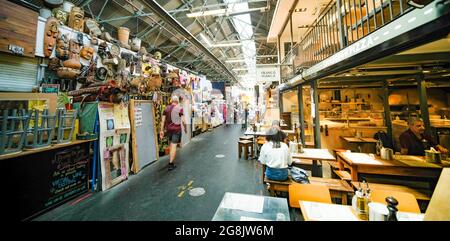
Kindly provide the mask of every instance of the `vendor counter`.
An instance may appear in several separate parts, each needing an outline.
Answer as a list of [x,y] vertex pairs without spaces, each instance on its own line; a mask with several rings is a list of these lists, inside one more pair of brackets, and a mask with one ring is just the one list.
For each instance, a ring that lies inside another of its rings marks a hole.
[[[350,124],[332,121],[326,119],[320,121],[321,129],[321,141],[322,147],[330,150],[337,149],[346,149],[354,151],[359,151],[367,153],[375,153],[375,143],[372,139],[377,131],[383,131],[387,132],[387,127],[379,126],[375,126],[359,125],[355,123]],[[358,142],[348,141],[350,139],[342,137],[356,137],[358,131],[361,135],[357,137],[362,141]],[[371,141],[365,141],[363,140],[370,140]]]

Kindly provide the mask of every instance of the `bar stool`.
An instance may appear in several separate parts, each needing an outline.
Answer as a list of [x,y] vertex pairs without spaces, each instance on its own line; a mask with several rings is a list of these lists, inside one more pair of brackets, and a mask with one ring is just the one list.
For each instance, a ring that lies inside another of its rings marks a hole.
[[251,156],[255,155],[254,154],[253,146],[253,142],[249,140],[242,140],[238,141],[238,155],[240,159],[241,157],[241,151],[243,147],[244,151],[245,159],[248,159],[249,148],[251,151]]
[[253,137],[251,136],[243,136],[238,139],[240,140],[253,140]]

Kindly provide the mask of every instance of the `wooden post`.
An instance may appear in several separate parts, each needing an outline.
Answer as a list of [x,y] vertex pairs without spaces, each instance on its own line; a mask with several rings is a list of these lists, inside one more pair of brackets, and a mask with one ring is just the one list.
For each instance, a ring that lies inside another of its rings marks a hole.
[[299,117],[301,140],[302,145],[305,146],[305,136],[304,119],[304,115],[303,96],[303,92],[302,85],[299,85],[297,88],[298,103],[299,111]]
[[426,86],[426,82],[425,82],[423,74],[421,74],[416,76],[416,78],[418,85],[418,91],[420,104],[421,116],[424,122],[426,130],[428,130],[429,131],[431,126],[429,116],[428,103],[427,99]]
[[393,135],[392,130],[392,123],[390,109],[388,98],[389,98],[389,89],[387,80],[384,80],[383,83],[383,101],[385,117],[385,121],[387,128],[387,133],[392,143],[394,143]]

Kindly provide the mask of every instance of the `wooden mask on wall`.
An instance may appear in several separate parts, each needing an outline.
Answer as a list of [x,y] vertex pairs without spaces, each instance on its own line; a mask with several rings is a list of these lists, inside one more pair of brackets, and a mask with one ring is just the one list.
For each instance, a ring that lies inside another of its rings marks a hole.
[[61,25],[65,25],[67,24],[68,14],[69,13],[65,12],[62,8],[56,8],[52,10],[52,16],[58,20]]
[[77,40],[73,39],[71,39],[69,43],[70,45],[70,53],[71,51],[70,57],[71,59],[75,59],[79,60],[80,48],[79,43],[78,45]]
[[80,56],[85,59],[90,60],[92,59],[94,52],[94,48],[86,46],[87,47],[83,47],[81,51]]
[[44,56],[48,58],[49,57],[51,56],[54,47],[56,43],[56,40],[58,36],[59,28],[59,24],[57,19],[52,17],[48,18],[45,26],[44,41]]
[[69,27],[74,29],[75,30],[80,31],[82,32],[84,28],[84,12],[81,8],[77,7],[72,7],[72,9],[69,18]]
[[68,35],[60,34],[59,34],[56,45],[56,57],[57,57],[62,60],[67,60],[69,57],[69,40],[67,36]]

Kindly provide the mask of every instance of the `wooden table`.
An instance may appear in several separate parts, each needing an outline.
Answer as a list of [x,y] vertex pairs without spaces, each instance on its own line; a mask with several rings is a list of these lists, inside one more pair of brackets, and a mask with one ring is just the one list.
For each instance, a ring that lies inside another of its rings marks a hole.
[[355,143],[359,146],[358,147],[359,152],[362,152],[361,145],[364,144],[376,144],[377,142],[377,140],[373,138],[367,137],[360,137],[362,138],[356,137],[345,137],[341,136],[342,139],[349,143]]
[[[331,204],[316,202],[303,201],[299,201],[301,212],[305,221],[365,221],[357,217],[356,213],[351,206],[335,204]],[[424,214],[413,213],[405,212],[397,212],[397,219],[400,221],[423,221],[424,217]]]
[[[388,184],[370,183],[368,183],[371,190],[382,190],[404,192],[409,193],[415,196],[415,198],[419,201],[430,201],[431,197],[431,195],[430,191],[424,190],[419,190],[415,189],[405,186]],[[352,181],[351,183],[354,189],[358,189],[362,183],[356,181]]]
[[288,202],[286,198],[262,196],[247,194],[226,192],[222,200],[217,209],[212,221],[290,221]]
[[424,157],[403,155],[394,155],[394,160],[382,160],[378,157],[372,157],[365,153],[337,152],[339,167],[340,170],[344,170],[345,166],[350,169],[352,181],[358,181],[358,176],[360,173],[398,176],[415,177],[425,178],[431,180],[437,180],[439,177],[443,167],[450,166],[450,162],[443,162],[443,164],[435,164],[426,162]]
[[318,177],[322,177],[322,173],[319,173],[317,162],[318,161],[336,161],[336,158],[326,149],[305,148],[303,148],[304,152],[302,153],[293,153],[292,156],[294,158],[304,159],[308,160],[312,160],[313,164],[312,169],[312,176]]

